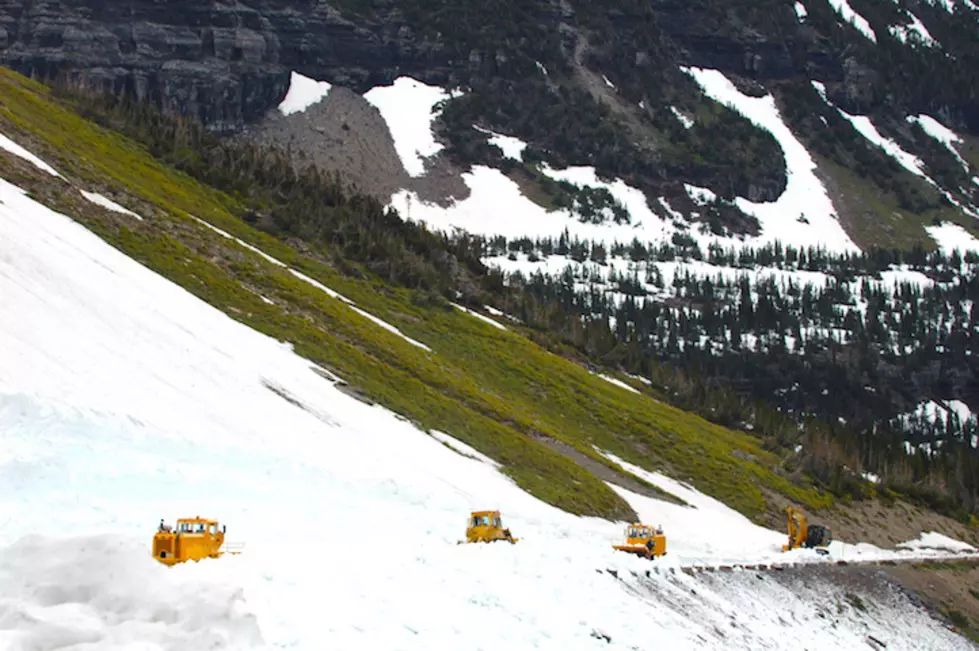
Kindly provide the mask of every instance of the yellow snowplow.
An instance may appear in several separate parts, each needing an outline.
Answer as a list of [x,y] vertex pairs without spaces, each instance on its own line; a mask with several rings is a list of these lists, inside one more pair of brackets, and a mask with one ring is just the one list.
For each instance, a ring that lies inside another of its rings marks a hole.
[[515,543],[519,540],[513,537],[509,529],[502,526],[500,511],[475,511],[471,513],[466,532],[466,540],[458,543],[494,542],[502,540]]
[[661,527],[656,527],[635,523],[628,526],[625,531],[626,544],[613,545],[613,549],[646,557],[652,559],[662,556],[666,554],[666,538]]
[[782,547],[783,552],[798,548],[812,548],[822,555],[830,553],[826,548],[832,540],[830,529],[822,525],[809,525],[805,516],[801,510],[788,506],[786,510],[788,534],[788,543]]
[[226,553],[235,554],[241,553],[240,546],[225,545],[226,526],[220,526],[218,521],[198,516],[193,518],[182,518],[177,520],[176,527],[170,527],[161,520],[158,530],[153,538],[152,555],[158,561],[169,566],[190,560],[198,561],[205,558],[217,558]]

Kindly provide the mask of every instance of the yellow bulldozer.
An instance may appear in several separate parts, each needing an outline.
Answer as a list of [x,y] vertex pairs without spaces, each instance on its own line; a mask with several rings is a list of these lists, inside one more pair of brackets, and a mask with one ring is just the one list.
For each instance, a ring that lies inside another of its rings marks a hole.
[[656,527],[635,523],[626,527],[625,534],[626,544],[613,545],[613,549],[653,559],[657,558],[666,554],[666,537],[661,527]]
[[786,510],[788,534],[788,543],[782,547],[783,552],[799,548],[813,548],[816,552],[824,555],[830,552],[826,549],[832,540],[831,532],[828,527],[821,525],[809,525],[805,515],[801,510],[788,506]]
[[198,516],[193,518],[182,518],[177,520],[175,527],[170,527],[161,519],[158,529],[153,539],[152,550],[153,558],[164,564],[169,566],[190,560],[198,561],[207,558],[218,558],[226,553],[241,554],[241,545],[225,544],[226,526],[222,526],[215,520]]
[[503,527],[500,512],[496,510],[492,511],[475,511],[471,513],[466,530],[466,539],[458,544],[469,543],[505,541],[515,543],[519,540],[513,537],[509,529]]

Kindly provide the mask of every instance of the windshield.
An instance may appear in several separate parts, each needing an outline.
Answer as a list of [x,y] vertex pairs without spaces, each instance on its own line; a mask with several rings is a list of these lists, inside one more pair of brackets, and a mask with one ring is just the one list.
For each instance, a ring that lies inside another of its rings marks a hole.
[[205,525],[202,523],[182,522],[178,524],[177,531],[183,533],[205,533]]
[[470,525],[471,527],[482,526],[487,526],[502,527],[501,519],[499,516],[483,515],[475,516],[471,519]]

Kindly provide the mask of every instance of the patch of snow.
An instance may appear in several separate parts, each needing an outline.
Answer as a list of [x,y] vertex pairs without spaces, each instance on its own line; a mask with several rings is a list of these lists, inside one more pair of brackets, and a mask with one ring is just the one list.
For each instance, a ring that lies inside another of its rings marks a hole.
[[899,418],[907,423],[913,419],[944,425],[954,416],[962,423],[977,418],[964,402],[957,400],[950,400],[938,402],[929,400],[918,404],[913,412],[902,414]]
[[26,149],[3,134],[0,134],[0,148],[1,148],[29,162],[38,168],[55,177],[62,177],[54,168]]
[[522,155],[527,146],[527,144],[518,138],[502,135],[475,125],[473,125],[476,130],[489,135],[488,142],[500,148],[505,156],[514,160],[522,161]]
[[461,305],[455,303],[451,303],[454,307],[498,329],[506,331],[507,328],[493,319],[487,317]]
[[644,224],[655,224],[661,221],[651,210],[642,191],[628,185],[619,179],[609,182],[603,181],[598,178],[595,168],[588,166],[574,166],[559,170],[550,167],[547,163],[542,163],[540,167],[542,173],[552,179],[561,181],[565,181],[578,186],[585,186],[593,188],[605,188],[628,212],[634,226],[640,226]]
[[293,269],[274,257],[218,228],[199,218],[193,217],[196,221],[213,231],[226,238],[234,241],[241,246],[257,254],[267,261],[287,270],[290,274],[325,293],[332,298],[339,300],[346,304],[354,311],[383,328],[395,334],[415,346],[431,352],[431,348],[407,336],[394,326],[356,306],[352,300],[304,274]]
[[915,550],[927,549],[938,550],[944,550],[954,552],[974,552],[979,551],[971,545],[951,538],[945,535],[933,531],[931,532],[922,532],[918,539],[898,543],[898,547]]
[[290,78],[290,85],[286,95],[277,108],[285,116],[304,111],[309,107],[319,102],[326,97],[332,85],[324,81],[317,81],[292,71]]
[[409,176],[418,177],[425,174],[425,159],[439,153],[444,147],[435,140],[431,125],[437,103],[456,96],[460,93],[449,93],[440,87],[428,85],[411,78],[402,76],[395,79],[392,85],[373,88],[363,95],[366,100],[378,109],[390,129],[396,150]]
[[684,183],[684,187],[689,197],[697,204],[703,206],[717,200],[717,194],[707,188],[703,188],[689,184]]
[[964,422],[971,419],[975,418],[975,416],[967,404],[959,400],[954,399],[946,401],[946,408],[955,413],[960,420]]
[[859,31],[867,38],[875,43],[877,42],[876,34],[866,19],[851,8],[847,0],[829,0],[830,4],[841,17]]
[[605,84],[610,88],[615,89],[615,86],[603,73],[602,78]]
[[[773,203],[755,203],[739,197],[735,202],[744,212],[757,218],[762,226],[762,240],[770,242],[776,240],[803,248],[818,242],[830,250],[841,252],[856,252],[860,250],[846,233],[837,219],[837,212],[823,185],[815,173],[816,166],[810,154],[785,124],[772,96],[756,98],[743,95],[720,71],[683,67],[685,72],[694,78],[708,96],[741,114],[757,126],[771,133],[783,150],[787,174],[787,185],[781,196]],[[804,217],[809,223],[800,222],[799,217]]]
[[347,305],[354,311],[375,323],[377,325],[400,337],[409,343],[428,352],[432,352],[431,348],[424,344],[407,336],[396,327],[389,323],[375,316],[351,303]]
[[925,230],[943,252],[949,253],[957,249],[961,252],[971,251],[979,253],[979,240],[960,225],[944,221],[940,226],[924,226]]
[[640,395],[644,395],[639,391],[635,389],[635,388],[624,382],[613,377],[603,374],[595,374],[599,377],[614,385],[618,386],[631,392]]
[[955,147],[955,143],[962,143],[961,137],[938,121],[930,116],[922,114],[917,116],[909,116],[906,118],[909,123],[916,123],[930,136],[943,144],[956,158],[967,173],[970,169],[969,165],[961,156]]
[[83,197],[92,203],[112,211],[132,216],[143,222],[143,218],[137,214],[98,193],[87,192],[83,190],[79,190]]
[[930,47],[938,47],[938,43],[932,36],[925,26],[916,15],[906,10],[906,15],[910,18],[911,23],[907,25],[893,25],[888,27],[889,32],[904,44],[920,44]]
[[682,113],[674,106],[670,106],[670,110],[686,129],[692,128],[694,124],[694,120],[693,120]]
[[866,480],[873,483],[878,484],[880,483],[880,477],[874,473],[866,472],[861,473],[861,477]]
[[502,468],[501,464],[459,440],[449,435],[437,430],[430,430],[429,433],[432,437],[448,446],[463,456],[469,457],[479,461],[497,469]]
[[[954,0],[924,0],[925,3],[933,7],[937,5],[941,7],[950,14],[954,13],[955,8],[955,4]],[[964,4],[971,4],[968,0],[964,0]]]
[[627,372],[628,377],[639,381],[648,386],[651,386],[652,384],[651,380],[642,376],[638,375],[628,374]]
[[794,9],[797,16],[800,22],[804,21],[807,17],[808,13],[806,7],[802,3],[797,1],[794,5]]
[[[853,125],[856,130],[873,144],[880,148],[911,173],[922,178],[928,178],[924,170],[924,162],[919,158],[905,151],[898,143],[881,135],[873,124],[869,117],[852,115],[838,108],[838,112]],[[812,81],[813,85],[828,104],[829,102],[825,92],[825,86],[819,82]]]
[[547,76],[548,72],[546,68],[541,62],[535,60],[535,64],[538,69],[543,75]]
[[[858,132],[892,158],[908,171],[922,179],[932,186],[954,205],[967,214],[974,217],[979,218],[979,210],[972,206],[964,205],[949,192],[940,186],[925,172],[925,164],[920,158],[905,151],[898,143],[881,135],[868,116],[854,116],[835,106],[839,114],[850,122]],[[826,94],[825,85],[820,82],[811,82],[827,104],[833,107]]]

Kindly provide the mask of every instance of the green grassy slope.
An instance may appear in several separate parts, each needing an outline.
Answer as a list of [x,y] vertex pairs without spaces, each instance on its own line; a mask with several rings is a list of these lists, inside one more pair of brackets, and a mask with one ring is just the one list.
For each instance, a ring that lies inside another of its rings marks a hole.
[[[270,336],[292,343],[297,353],[340,374],[356,391],[424,427],[447,432],[500,462],[506,474],[536,497],[573,513],[611,518],[631,518],[631,510],[601,479],[545,443],[557,440],[610,467],[592,449],[597,446],[645,468],[665,470],[756,519],[775,511],[764,493],[773,491],[814,509],[828,504],[829,498],[806,486],[793,485],[778,470],[781,460],[763,450],[757,438],[718,426],[655,400],[614,386],[572,362],[545,351],[525,337],[513,323],[500,330],[452,307],[370,278],[356,279],[340,275],[313,252],[303,252],[256,230],[236,217],[243,210],[236,200],[163,165],[130,140],[89,123],[52,97],[47,88],[0,68],[0,130],[57,168],[71,183],[56,180],[18,158],[0,150],[2,176],[30,192],[37,199],[75,219],[120,250],[238,320]],[[198,223],[201,218],[318,280],[432,349],[423,351],[278,266]],[[103,193],[144,217],[144,222],[97,207],[83,199],[77,188]]]

